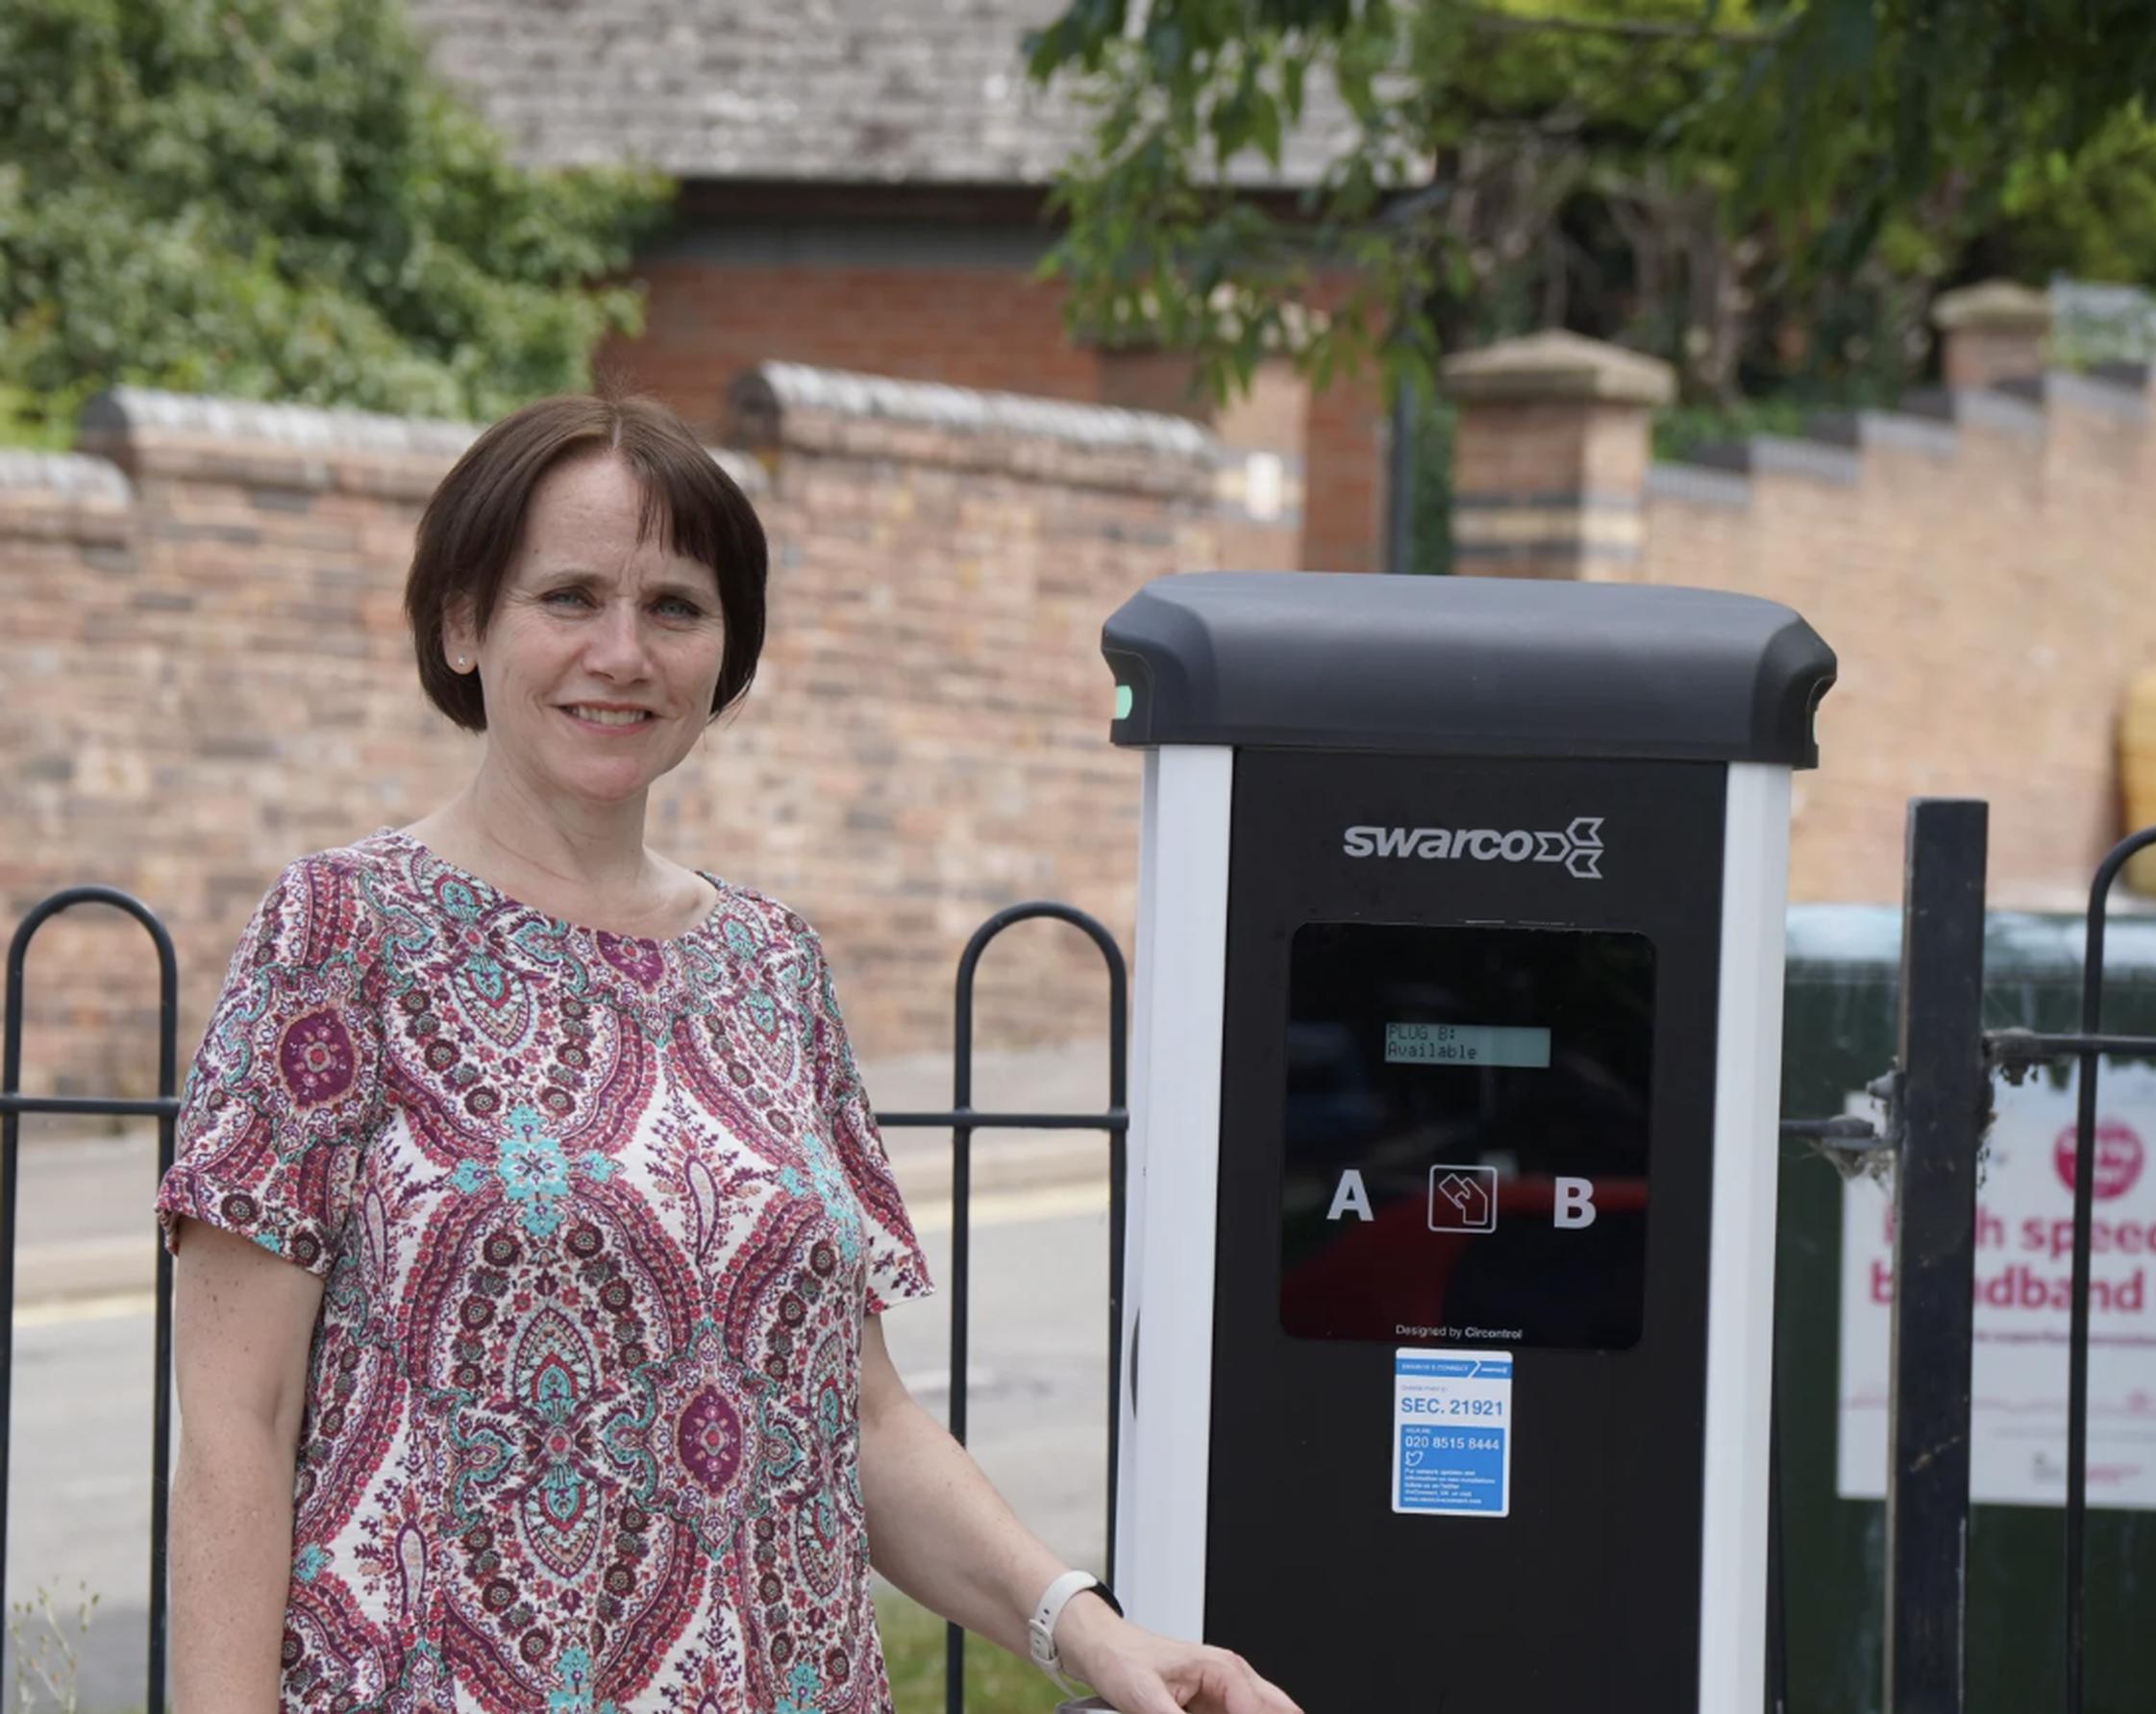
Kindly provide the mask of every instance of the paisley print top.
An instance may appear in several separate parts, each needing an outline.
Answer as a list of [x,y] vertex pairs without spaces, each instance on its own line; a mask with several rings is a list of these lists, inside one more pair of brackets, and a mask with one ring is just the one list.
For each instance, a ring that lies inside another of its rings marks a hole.
[[704,925],[670,942],[617,937],[548,917],[386,830],[287,868],[249,923],[184,1092],[179,1158],[157,1197],[168,1246],[186,1215],[236,1233],[325,1279],[296,1470],[293,1556],[283,1646],[282,1709],[411,1714],[886,1714],[891,1704],[871,1608],[855,1411],[862,1319],[930,1286],[855,1071],[819,940],[800,916],[756,892],[726,884]]

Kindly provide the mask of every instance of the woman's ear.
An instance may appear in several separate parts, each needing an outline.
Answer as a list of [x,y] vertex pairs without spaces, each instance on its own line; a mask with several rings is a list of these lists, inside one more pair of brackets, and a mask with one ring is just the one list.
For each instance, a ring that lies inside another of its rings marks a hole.
[[473,608],[468,596],[452,601],[445,609],[441,634],[445,659],[453,671],[465,672],[476,666],[478,648],[477,629],[472,619]]

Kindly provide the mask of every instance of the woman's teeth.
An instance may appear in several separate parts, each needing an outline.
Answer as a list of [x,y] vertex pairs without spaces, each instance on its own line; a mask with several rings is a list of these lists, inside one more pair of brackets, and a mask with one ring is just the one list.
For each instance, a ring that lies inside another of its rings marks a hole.
[[647,711],[592,708],[582,707],[572,707],[569,711],[577,717],[599,724],[623,726],[641,723],[651,717]]

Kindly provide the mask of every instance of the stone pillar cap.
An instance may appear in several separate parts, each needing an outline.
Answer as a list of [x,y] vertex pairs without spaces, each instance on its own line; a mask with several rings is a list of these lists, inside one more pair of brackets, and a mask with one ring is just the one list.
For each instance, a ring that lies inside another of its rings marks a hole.
[[1620,403],[1652,407],[1668,404],[1674,395],[1674,375],[1671,364],[1640,353],[1562,331],[1546,331],[1450,358],[1443,365],[1444,386],[1453,397],[1467,401],[1566,401]]
[[1942,330],[2019,331],[2044,332],[2050,328],[2052,312],[2048,294],[2006,279],[1995,279],[1944,293],[1932,304],[1931,319]]

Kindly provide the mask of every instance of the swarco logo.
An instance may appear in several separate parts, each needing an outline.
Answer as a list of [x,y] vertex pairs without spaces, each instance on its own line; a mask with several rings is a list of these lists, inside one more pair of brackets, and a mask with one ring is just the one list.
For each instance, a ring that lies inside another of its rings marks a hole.
[[1600,832],[1603,817],[1576,817],[1564,832],[1498,831],[1490,829],[1390,828],[1357,825],[1345,829],[1343,851],[1350,857],[1407,857],[1488,861],[1562,863],[1570,874],[1580,879],[1602,879],[1598,865],[1604,852]]

